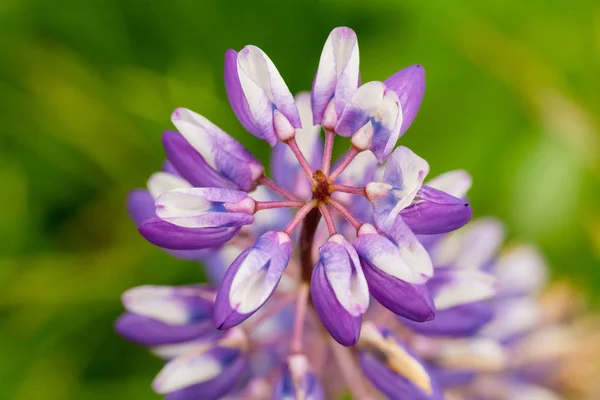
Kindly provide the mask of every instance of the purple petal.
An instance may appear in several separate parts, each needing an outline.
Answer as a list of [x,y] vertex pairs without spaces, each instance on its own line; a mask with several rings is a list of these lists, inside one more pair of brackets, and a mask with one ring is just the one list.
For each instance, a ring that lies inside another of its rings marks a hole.
[[205,337],[212,338],[215,336],[217,331],[210,320],[207,320],[183,325],[166,323],[156,319],[145,316],[132,313],[123,313],[115,323],[115,329],[120,335],[129,340],[148,347],[169,344],[181,343],[190,341]]
[[467,171],[461,170],[453,170],[434,177],[427,182],[427,186],[444,192],[458,198],[464,198],[466,195],[472,184],[472,177]]
[[424,68],[420,65],[413,65],[399,71],[384,81],[386,87],[396,93],[401,105],[403,118],[400,135],[404,134],[413,122],[421,105],[425,90],[425,75]]
[[388,331],[384,329],[380,331],[369,324],[364,327],[360,343],[359,362],[364,374],[374,386],[391,400],[443,400],[443,394],[439,386],[431,377],[423,365],[422,361]]
[[310,369],[305,355],[293,355],[288,358],[288,360],[284,366],[282,375],[275,387],[272,399],[277,400],[291,400],[295,399],[300,400],[304,399],[319,400],[325,400],[325,394],[323,388],[316,375]]
[[249,317],[265,303],[276,288],[289,261],[292,248],[289,236],[285,233],[270,231],[261,236],[254,245],[241,253],[228,269],[218,292],[215,304],[214,319],[215,326],[219,329],[228,329],[240,323]]
[[202,116],[184,108],[178,108],[173,113],[171,118],[173,123],[189,143],[202,157],[208,165],[244,191],[250,191],[256,186],[256,182],[264,173],[264,168],[260,163],[243,145]]
[[182,177],[191,183],[195,187],[213,187],[238,189],[237,185],[222,175],[209,165],[202,156],[180,133],[172,131],[165,131],[163,134],[163,146],[170,163]]
[[447,233],[462,227],[469,222],[472,216],[472,209],[466,201],[459,199],[439,190],[426,186],[422,186],[415,196],[411,205],[400,212],[403,219],[415,234],[429,235],[434,234]]
[[202,228],[200,229],[186,228],[174,225],[157,217],[153,217],[143,222],[138,228],[139,231],[145,239],[157,246],[168,249],[179,250],[195,250],[219,246],[228,241],[238,233],[240,229],[239,227],[225,228]]
[[155,216],[154,206],[154,200],[147,190],[139,189],[135,189],[130,192],[127,198],[127,207],[129,215],[136,225],[139,226],[144,221]]
[[358,87],[359,77],[359,54],[357,37],[352,29],[344,27],[338,27],[331,32],[324,46],[316,75],[314,79],[311,95],[314,112],[313,121],[315,125],[321,124],[325,110],[333,98],[335,102],[335,109],[337,116],[341,115],[346,105]]

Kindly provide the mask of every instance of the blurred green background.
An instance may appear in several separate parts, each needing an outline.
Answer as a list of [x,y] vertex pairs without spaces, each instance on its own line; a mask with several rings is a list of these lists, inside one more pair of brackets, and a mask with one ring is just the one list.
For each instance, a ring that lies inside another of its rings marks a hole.
[[568,278],[597,299],[600,286],[600,134],[600,4],[594,1],[543,0],[361,1],[238,1],[0,0],[0,184],[2,195],[0,216],[0,378],[3,399],[27,400],[90,399],[155,399],[149,385],[161,362],[113,334],[112,323],[121,311],[119,296],[127,288],[142,284],[177,284],[203,279],[198,264],[175,260],[143,241],[127,217],[124,204],[128,189],[144,186],[146,178],[162,163],[161,131],[170,127],[169,115],[176,106],[184,106],[201,113],[246,144],[262,159],[268,160],[268,146],[244,132],[227,104],[222,77],[223,58],[226,48],[240,49],[246,44],[258,45],[270,55],[293,92],[309,89],[325,39],[333,26],[350,25],[359,34],[362,80],[382,80],[404,66],[421,62],[427,71],[428,89],[418,119],[401,141],[430,162],[432,174],[463,167],[475,177],[471,196],[476,216],[497,215],[505,220],[512,239],[534,241],[544,249],[556,277]]

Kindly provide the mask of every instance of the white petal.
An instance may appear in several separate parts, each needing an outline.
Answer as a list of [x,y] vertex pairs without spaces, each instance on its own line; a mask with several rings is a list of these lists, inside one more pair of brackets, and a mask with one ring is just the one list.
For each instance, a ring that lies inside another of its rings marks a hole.
[[186,188],[190,188],[192,187],[187,181],[182,178],[172,174],[165,172],[155,172],[149,179],[147,183],[147,188],[151,195],[154,199],[158,198],[161,194],[174,189]]
[[430,180],[426,184],[431,187],[445,192],[457,198],[464,198],[466,195],[472,184],[472,177],[467,171],[461,170],[454,170],[441,174]]
[[496,280],[494,276],[477,270],[456,270],[452,277],[452,281],[442,287],[442,289],[435,295],[434,302],[437,310],[444,310],[458,305],[476,302],[486,300],[491,298],[496,294],[495,285]]
[[522,245],[508,250],[508,251],[500,256],[494,268],[494,272],[498,279],[501,293],[536,293],[540,291],[546,283],[548,279],[548,267],[540,252],[536,247],[529,245]]
[[185,354],[167,363],[160,372],[153,382],[153,388],[160,394],[164,394],[178,390],[196,384],[208,381],[217,377],[223,372],[223,368],[220,362],[209,354],[205,352],[197,354]]
[[171,287],[146,285],[130,289],[124,293],[122,297],[123,303],[127,311],[159,320],[166,323],[175,324],[185,324],[188,320],[189,314],[182,300],[172,296],[175,290]]

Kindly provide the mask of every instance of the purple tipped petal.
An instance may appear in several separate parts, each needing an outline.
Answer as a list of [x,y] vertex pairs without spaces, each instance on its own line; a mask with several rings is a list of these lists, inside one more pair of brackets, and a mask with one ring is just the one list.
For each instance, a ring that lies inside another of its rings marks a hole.
[[184,136],[177,132],[171,131],[165,131],[163,134],[163,145],[168,159],[170,163],[182,177],[188,181],[195,187],[213,187],[238,189],[237,185],[222,175],[207,163],[199,152],[188,142]]
[[381,235],[371,225],[363,225],[354,244],[360,258],[364,273],[368,283],[370,293],[384,306],[397,314],[416,321],[426,321],[434,318],[435,310],[431,295],[424,282],[433,275],[433,269],[428,254],[399,217],[388,237]]
[[170,400],[207,400],[218,399],[240,386],[243,372],[247,365],[247,357],[244,351],[238,348],[217,345],[213,347],[205,346],[176,358],[167,363],[153,382],[153,389],[160,394],[167,394],[166,398]]
[[177,324],[171,324],[149,317],[132,313],[125,313],[115,322],[115,329],[120,335],[129,340],[148,347],[169,344],[181,343],[190,341],[205,337],[208,338],[213,338],[217,333],[211,321],[207,320],[183,325]]
[[289,357],[284,367],[282,375],[277,383],[273,394],[272,399],[277,400],[303,400],[307,399],[314,400],[325,400],[325,394],[323,388],[316,375],[310,369],[306,356],[302,355],[294,355]]
[[143,237],[154,245],[167,249],[180,250],[195,250],[219,246],[227,242],[239,232],[240,227],[224,228],[199,228],[201,229],[186,228],[171,224],[157,217],[153,217],[143,222],[138,228]]
[[138,226],[144,221],[155,216],[154,206],[154,199],[147,190],[139,189],[135,189],[128,194],[127,201],[127,208],[130,216],[134,223]]
[[374,386],[392,400],[439,400],[443,399],[443,394],[439,386],[431,377],[421,361],[409,349],[393,336],[391,332],[385,329],[380,330],[371,324],[365,324],[359,345],[359,363],[365,375]]
[[[294,154],[286,144],[279,142],[273,149],[271,161],[271,173],[275,182],[286,189],[301,198],[309,198],[312,194],[312,182],[308,179],[299,164]],[[323,155],[323,145],[320,134],[321,130],[320,126],[313,126],[312,119],[312,113],[310,107],[310,98],[308,93],[303,92],[296,95],[296,101],[302,122],[303,129],[297,129],[295,138],[301,151],[306,158],[313,170],[320,168]]]
[[256,187],[256,182],[264,173],[264,168],[256,158],[241,144],[204,117],[185,108],[179,108],[174,111],[171,118],[173,123],[189,143],[202,157],[206,163],[217,172],[233,183],[242,190],[249,191]]
[[388,89],[394,91],[397,95],[401,105],[403,118],[400,133],[400,135],[404,134],[413,122],[421,105],[425,90],[425,75],[424,68],[420,65],[413,65],[399,71],[384,81],[385,84]]
[[358,87],[359,77],[359,54],[357,37],[352,29],[344,27],[338,27],[331,32],[324,46],[314,81],[311,95],[314,112],[313,121],[315,125],[321,124],[325,110],[332,99],[334,99],[336,115],[341,115],[346,105]]
[[334,339],[344,346],[352,346],[357,342],[360,332],[362,316],[369,306],[369,294],[367,284],[356,251],[340,234],[331,237],[329,241],[319,249],[319,261],[313,271],[311,282],[311,292],[315,309],[323,324]]
[[466,201],[459,199],[439,190],[426,186],[422,186],[415,196],[411,205],[401,211],[402,218],[415,234],[421,234],[428,235],[446,233],[457,229],[463,226],[469,222],[472,216],[472,209]]
[[276,232],[270,231],[261,236],[253,246],[242,252],[229,268],[226,273],[216,298],[214,317],[215,326],[219,329],[228,329],[240,323],[249,317],[261,307],[268,299],[277,286],[291,255],[292,248],[289,236],[282,232]]
[[254,221],[253,215],[256,202],[244,192],[229,189],[211,188],[190,188],[172,190],[161,195],[156,202],[156,213],[159,218],[178,226],[189,228],[215,228],[232,227],[250,224]]

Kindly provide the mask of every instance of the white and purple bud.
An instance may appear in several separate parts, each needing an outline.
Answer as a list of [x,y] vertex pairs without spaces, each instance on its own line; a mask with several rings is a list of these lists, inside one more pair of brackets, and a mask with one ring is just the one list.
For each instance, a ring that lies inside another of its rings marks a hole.
[[265,140],[273,147],[279,140],[284,141],[294,137],[295,130],[302,127],[299,113],[293,97],[280,74],[271,60],[262,50],[255,46],[250,45],[245,47],[238,53],[233,50],[227,50],[225,58],[225,82],[228,98],[234,112],[241,123],[248,131],[257,137]]
[[466,170],[454,170],[439,175],[429,180],[426,184],[427,186],[444,192],[459,199],[465,198],[469,189],[472,187],[472,177]]
[[356,251],[340,234],[334,234],[319,250],[319,259],[313,270],[311,281],[311,293],[314,306],[317,313],[323,324],[335,340],[345,346],[352,346],[359,340],[362,317],[369,305],[369,295],[368,286],[360,264],[360,260]]
[[127,208],[142,235],[151,243],[168,250],[172,254],[180,258],[198,260],[201,255],[197,250],[221,245],[237,234],[240,228],[222,228],[190,229],[174,225],[157,217],[155,211],[155,199],[165,192],[175,189],[186,188],[191,188],[191,184],[179,176],[169,172],[157,172],[150,177],[147,184],[148,190],[134,190],[127,199]]
[[412,124],[417,114],[423,100],[425,89],[425,73],[424,68],[420,65],[412,65],[399,71],[384,81],[387,89],[394,91],[397,95],[401,105],[402,113],[402,125],[400,131],[400,135],[404,134]]
[[[243,145],[202,116],[184,108],[177,108],[170,117],[173,123],[193,148],[201,155],[203,159],[211,168],[231,182],[240,190],[251,191],[256,187],[256,181],[264,175],[264,167]],[[185,169],[182,163],[178,163],[182,169]],[[170,157],[175,159],[183,154]],[[206,176],[213,178],[213,174]]]
[[473,211],[469,203],[462,199],[450,195],[440,190],[427,186],[422,186],[414,197],[411,205],[401,210],[400,214],[406,223],[415,234],[428,235],[447,233],[463,227],[471,220]]
[[320,59],[311,94],[313,113],[313,124],[318,125],[323,125],[325,129],[332,130],[342,112],[359,85],[359,53],[357,37],[352,29],[345,27],[337,27],[330,34],[324,46]]
[[502,297],[537,295],[548,281],[548,267],[546,262],[538,249],[532,245],[518,245],[508,249],[500,255],[492,267],[492,271],[498,279],[499,293]]
[[360,229],[354,245],[360,258],[364,274],[367,280],[370,294],[384,306],[396,314],[412,320],[421,322],[433,319],[435,314],[433,299],[425,283],[433,276],[433,268],[429,255],[399,216],[387,235],[380,234],[371,224],[364,224]]
[[248,339],[242,329],[233,329],[217,342],[200,344],[186,353],[168,362],[156,377],[152,385],[153,389],[159,394],[164,394],[168,400],[215,400],[241,387],[243,383],[245,370],[248,364]]
[[406,399],[417,400],[440,400],[444,398],[441,389],[431,377],[421,360],[399,340],[393,336],[392,332],[384,328],[379,328],[371,323],[364,323],[362,335],[358,344],[359,352],[359,363],[365,375],[374,386],[391,400],[402,400]]
[[[279,142],[273,149],[271,161],[271,173],[275,182],[282,187],[300,198],[310,198],[312,194],[312,183],[306,176],[293,152],[286,143]],[[306,92],[301,92],[296,97],[296,103],[299,111],[302,124],[302,128],[296,130],[295,139],[299,148],[307,160],[313,171],[320,168],[323,155],[323,144],[321,138],[321,129],[319,125],[313,125],[313,115],[311,109],[310,98],[310,94]]]
[[125,292],[121,298],[126,311],[115,323],[115,328],[119,334],[127,339],[145,346],[157,346],[187,342],[202,339],[208,339],[216,337],[219,333],[215,330],[211,320],[214,306],[215,292],[203,286],[195,285],[176,287],[147,285],[134,288]]
[[283,373],[276,385],[272,397],[275,400],[326,400],[323,388],[315,373],[311,370],[308,359],[302,354],[297,354],[289,356],[283,367]]
[[372,182],[366,185],[366,191],[367,197],[373,206],[374,214],[374,219],[378,227],[385,230],[395,221],[400,212],[411,205],[422,185],[425,178],[429,171],[429,166],[427,162],[406,147],[400,146],[393,152],[385,166],[383,177],[383,182]]
[[256,312],[268,299],[276,288],[290,259],[292,248],[291,239],[287,233],[271,231],[262,235],[253,246],[245,250],[239,255],[226,272],[216,298],[213,320],[215,325],[219,329],[228,329],[242,322]]
[[352,144],[361,150],[370,149],[375,155],[380,163],[384,162],[392,151],[399,137],[403,118],[402,111],[398,97],[394,91],[387,89],[384,83],[375,81],[366,83],[357,89],[342,113],[335,127],[335,133],[347,137],[353,136]]
[[426,335],[461,337],[474,335],[494,317],[494,310],[489,300],[497,294],[496,280],[493,275],[478,270],[468,269],[447,268],[436,268],[434,277],[426,284],[433,296],[436,312],[435,319],[419,324],[404,318],[403,322],[416,332]]
[[237,227],[249,224],[254,222],[255,201],[245,192],[230,189],[210,188],[189,188],[171,190],[159,196],[156,201],[156,215],[163,220],[177,226],[188,228],[222,228]]
[[194,187],[215,187],[237,189],[241,189],[238,185],[227,178],[213,167],[209,165],[202,155],[196,150],[184,136],[177,132],[173,131],[165,131],[162,138],[163,144],[168,161],[168,165],[173,169]]

